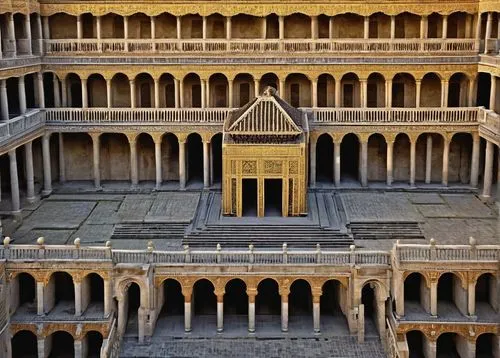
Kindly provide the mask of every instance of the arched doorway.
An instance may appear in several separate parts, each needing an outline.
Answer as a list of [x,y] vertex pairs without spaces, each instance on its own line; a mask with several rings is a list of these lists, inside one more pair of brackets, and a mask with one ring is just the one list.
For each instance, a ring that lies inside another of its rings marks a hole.
[[409,182],[410,178],[411,165],[410,160],[410,156],[411,144],[410,139],[407,134],[403,133],[399,133],[396,137],[393,146],[393,178],[395,182]]
[[329,134],[325,133],[318,137],[316,145],[316,179],[317,183],[327,183],[331,184],[334,179],[334,163],[333,159],[334,153],[334,146],[332,138]]
[[414,78],[411,74],[405,73],[398,73],[393,77],[392,84],[392,107],[399,108],[409,108],[416,107],[416,82]]
[[111,102],[113,108],[130,108],[131,106],[130,84],[129,79],[126,75],[121,73],[117,73],[112,77],[111,82]]
[[246,290],[247,288],[245,282],[240,279],[233,279],[228,282],[225,287],[224,302],[224,328],[227,332],[236,333],[237,331],[245,334],[248,316],[248,296]]
[[138,165],[139,181],[147,181],[151,182],[155,181],[156,175],[155,150],[155,144],[153,139],[150,134],[145,133],[141,133],[136,139]]
[[181,93],[181,96],[183,96],[183,106],[189,108],[201,108],[202,103],[202,99],[201,82],[200,77],[194,73],[190,73],[184,77],[183,82],[184,93]]
[[73,279],[68,273],[64,272],[54,272],[49,281],[48,287],[53,287],[54,301],[54,307],[52,311],[55,314],[63,312],[71,314],[75,314],[75,302],[74,298],[75,292],[74,288]]
[[104,316],[104,281],[102,277],[96,273],[92,273],[83,278],[82,286],[84,290],[88,290],[88,294],[83,297],[85,297],[82,301],[82,311],[85,311],[85,308],[88,304],[88,311],[93,313],[98,312]]
[[407,345],[408,343],[409,358],[425,358],[424,349],[424,340],[425,338],[422,332],[417,330],[413,330],[406,333]]
[[368,180],[376,182],[382,182],[386,180],[387,176],[387,144],[385,139],[383,135],[376,133],[370,136],[368,140]]
[[268,278],[263,280],[258,284],[256,300],[256,330],[258,331],[263,329],[267,330],[271,330],[278,333],[281,329],[281,297],[279,293],[279,284],[273,279]]
[[334,99],[335,89],[335,84],[336,86],[335,80],[332,75],[328,74],[322,74],[318,77],[317,88],[317,107],[334,107],[335,103],[335,97]]
[[162,175],[163,181],[179,181],[179,145],[178,138],[174,134],[170,133],[166,133],[162,138],[161,150],[162,156]]
[[229,100],[228,87],[228,81],[226,76],[220,73],[210,75],[209,82],[209,89],[210,87],[209,96],[209,100],[208,107],[218,107],[216,108],[224,107],[228,107]]
[[51,339],[49,358],[70,358],[74,357],[75,353],[74,346],[74,340],[73,336],[69,333],[64,331],[57,331],[50,335],[47,339]]
[[212,180],[212,184],[220,184],[222,177],[222,140],[223,138],[222,133],[217,133],[212,137],[211,142],[211,166]]
[[[18,310],[18,311],[31,312],[36,313],[36,284],[35,280],[31,274],[25,273],[21,273],[17,275],[14,281],[13,290],[16,294],[18,298],[18,303],[12,300],[11,307],[11,313],[13,313]],[[17,293],[15,290],[15,286],[17,283]]]
[[343,137],[341,144],[341,181],[347,183],[357,182],[359,175],[359,160],[360,146],[358,137],[354,133],[349,133]]
[[158,304],[161,305],[161,310],[157,319],[154,335],[174,334],[180,334],[184,333],[184,304],[185,300],[182,291],[181,283],[174,279],[168,279],[163,282],[162,290],[161,288],[158,292]]
[[234,96],[233,103],[230,104],[230,107],[242,107],[252,100],[252,99],[258,95],[258,93],[255,93],[255,88],[254,81],[252,75],[243,73],[236,76],[233,82],[233,90]]
[[101,163],[106,163],[106,165],[102,165],[100,170],[101,179],[104,181],[129,181],[131,172],[130,161],[130,145],[128,139],[124,134],[118,133],[103,133],[100,137],[100,159]]
[[[493,358],[498,356],[498,337],[491,333],[486,333],[479,335],[476,341],[476,358]],[[496,348],[495,346],[496,343]]]
[[386,103],[385,102],[385,92],[386,94],[385,85],[385,80],[384,76],[379,73],[373,73],[368,76],[367,82],[367,97],[366,102],[368,108],[376,108],[385,107]]
[[439,278],[437,288],[437,314],[440,316],[445,316],[449,314],[454,315],[462,313],[467,315],[467,307],[465,307],[467,300],[467,292],[461,286],[461,279],[456,275],[450,272],[442,274]]
[[422,107],[441,107],[441,78],[435,73],[428,73],[423,76],[421,83],[420,93],[420,103],[416,104]]
[[150,108],[154,107],[154,81],[151,75],[147,73],[141,73],[136,76],[135,80],[136,102],[136,107],[141,108]]
[[188,136],[187,141],[187,149],[186,153],[187,161],[187,181],[192,183],[197,182],[199,183],[203,181],[203,148],[202,139],[200,135],[196,133],[193,133]]
[[101,333],[96,331],[89,331],[86,335],[85,339],[85,343],[87,348],[87,357],[90,358],[100,358],[101,354],[101,350],[103,342],[103,337]]
[[285,83],[286,100],[294,107],[311,107],[312,103],[311,92],[311,83],[309,79],[306,75],[298,73],[294,73],[287,76]]
[[429,307],[424,307],[424,303],[428,303],[429,299],[427,297],[429,294],[426,284],[425,280],[421,274],[417,272],[414,272],[407,276],[404,282],[404,302],[405,314],[410,316],[414,313],[424,313],[429,311]]
[[128,288],[126,292],[126,307],[125,305],[126,313],[126,325],[125,332],[124,336],[133,337],[138,337],[139,333],[139,326],[138,311],[141,304],[141,290],[138,284],[133,281]]
[[452,138],[449,149],[449,177],[448,179],[450,183],[466,184],[470,183],[473,139],[471,133],[457,133]]
[[[262,76],[260,83],[259,94],[261,94],[266,87],[272,87],[277,90],[279,90],[279,79],[276,74],[272,73],[267,73]],[[280,98],[284,98],[284,94],[280,94],[278,95],[282,97]]]
[[107,86],[106,81],[102,75],[98,74],[92,74],[87,80],[87,87],[88,107],[99,107],[103,108],[107,107],[108,100],[107,97]]
[[30,331],[23,330],[17,332],[12,338],[11,343],[12,353],[12,357],[27,358],[38,358],[37,339],[35,334]]
[[331,332],[336,335],[339,335],[339,330],[347,335],[349,334],[349,329],[347,321],[343,311],[343,306],[345,305],[346,293],[344,288],[340,282],[336,280],[328,280],[323,285],[322,290],[322,294],[320,298],[320,313],[321,317],[320,321],[322,334],[327,335]]
[[215,289],[213,283],[206,279],[197,280],[193,287],[193,299],[192,299],[194,318],[192,326],[194,331],[196,331],[202,327],[216,327],[217,299],[214,291]]
[[308,327],[312,330],[313,317],[312,310],[313,306],[311,288],[309,283],[302,279],[294,281],[290,287],[289,300],[289,330],[293,332],[295,330],[297,331],[302,328]]
[[438,337],[436,345],[436,358],[461,358],[457,350],[457,345],[458,335],[455,333],[443,333]]

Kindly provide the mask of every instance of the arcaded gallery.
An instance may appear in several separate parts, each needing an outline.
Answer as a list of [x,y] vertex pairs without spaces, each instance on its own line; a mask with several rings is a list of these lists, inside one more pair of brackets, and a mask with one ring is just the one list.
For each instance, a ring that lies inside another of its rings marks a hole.
[[498,0],[356,1],[341,3],[329,0],[273,1],[87,0],[1,0],[0,5],[0,358],[174,357],[500,358],[500,4]]

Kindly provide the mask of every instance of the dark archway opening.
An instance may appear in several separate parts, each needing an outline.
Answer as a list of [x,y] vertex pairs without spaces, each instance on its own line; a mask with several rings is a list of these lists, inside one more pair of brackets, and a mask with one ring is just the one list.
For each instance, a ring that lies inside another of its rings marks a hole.
[[184,315],[184,297],[182,293],[182,289],[180,283],[173,279],[167,279],[163,285],[163,289],[164,301],[162,309],[162,313],[166,315]]
[[213,183],[221,183],[222,175],[222,133],[218,133],[212,137],[211,143],[212,151],[212,175]]
[[323,134],[318,138],[316,148],[316,178],[317,182],[322,182],[329,183],[333,182],[334,169],[333,168],[334,164],[333,160],[334,154],[334,145],[331,136],[327,134]]
[[479,72],[477,79],[477,106],[482,106],[489,110],[491,90],[491,78],[490,74]]
[[52,348],[48,358],[70,358],[74,357],[75,353],[74,348],[74,340],[71,334],[67,332],[62,331],[58,331],[53,333],[51,337],[52,341]]
[[256,327],[257,331],[263,328],[267,329],[280,330],[281,328],[281,297],[279,291],[279,285],[275,280],[267,278],[258,284],[255,308],[256,308]]
[[423,351],[424,337],[421,331],[409,331],[406,335],[408,345],[409,353],[409,358],[425,358],[424,352]]
[[365,335],[371,335],[376,334],[377,330],[376,326],[375,305],[376,307],[375,296],[375,292],[372,284],[368,283],[363,287],[362,291],[361,302],[364,306]]
[[96,331],[91,331],[87,333],[87,354],[87,358],[98,358],[100,357],[101,349],[103,343],[103,339],[102,334]]
[[24,305],[22,304],[27,304],[31,305],[35,303],[36,297],[36,286],[35,279],[29,274],[25,273],[21,273],[18,275],[19,293],[19,306]]
[[243,216],[257,216],[257,179],[253,179],[244,178],[242,181],[242,208]]
[[342,141],[341,146],[341,181],[358,181],[359,165],[359,140],[355,134],[350,133],[345,136]]
[[457,335],[454,333],[444,333],[439,336],[437,343],[437,351],[436,358],[461,358],[457,351],[456,346]]
[[265,211],[265,216],[282,216],[282,209],[283,179],[264,179]]
[[246,283],[239,279],[233,279],[226,284],[224,299],[224,315],[248,315],[248,297],[246,291]]
[[494,352],[494,344],[495,338],[494,334],[490,333],[484,333],[486,334],[482,334],[477,338],[476,343],[476,358],[493,358],[495,357]]
[[187,141],[187,161],[188,165],[187,170],[188,174],[187,177],[188,181],[200,182],[203,181],[203,146],[201,137],[197,134],[193,133],[194,134],[189,135]]
[[127,301],[128,305],[127,310],[127,320],[126,333],[129,335],[138,335],[138,310],[140,306],[141,300],[141,294],[139,285],[133,281],[130,285],[127,291]]
[[29,331],[18,331],[13,337],[11,342],[12,350],[12,357],[19,358],[38,358],[37,343],[37,339],[36,335]]
[[54,286],[54,291],[55,297],[54,304],[55,306],[60,305],[62,310],[67,313],[73,314],[75,313],[74,298],[75,293],[74,288],[73,279],[68,273],[64,272],[57,272],[53,274]]
[[209,281],[205,279],[201,279],[195,283],[193,290],[193,295],[194,311],[195,315],[215,315],[217,311],[217,298],[214,292],[214,288],[213,284]]

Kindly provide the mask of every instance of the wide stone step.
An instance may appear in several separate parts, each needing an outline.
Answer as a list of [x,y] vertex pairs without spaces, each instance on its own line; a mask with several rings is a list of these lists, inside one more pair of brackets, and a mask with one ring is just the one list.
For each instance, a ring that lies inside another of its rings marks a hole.
[[112,235],[112,238],[116,239],[125,238],[138,238],[147,239],[171,237],[183,237],[184,235],[187,224],[175,223],[124,223],[115,225]]
[[364,223],[351,223],[348,225],[355,239],[404,239],[406,238],[423,239],[424,237],[418,223],[416,222],[368,222]]

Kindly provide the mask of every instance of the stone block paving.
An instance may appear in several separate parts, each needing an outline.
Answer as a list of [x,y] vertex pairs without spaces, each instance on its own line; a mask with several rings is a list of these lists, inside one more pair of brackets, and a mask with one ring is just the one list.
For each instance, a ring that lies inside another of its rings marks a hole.
[[327,357],[350,358],[381,358],[386,357],[379,338],[371,338],[360,344],[355,337],[334,337],[336,338],[286,339],[273,340],[247,339],[166,339],[154,345],[138,345],[136,339],[128,338],[122,342],[120,357],[243,357],[264,357],[268,358],[295,357]]
[[118,216],[121,222],[142,222],[149,211],[154,199],[153,195],[140,194],[138,195],[127,195],[121,204],[118,212]]
[[199,193],[162,192],[157,194],[152,204],[150,209],[145,218],[145,222],[190,222],[193,218],[195,214],[200,196]]

